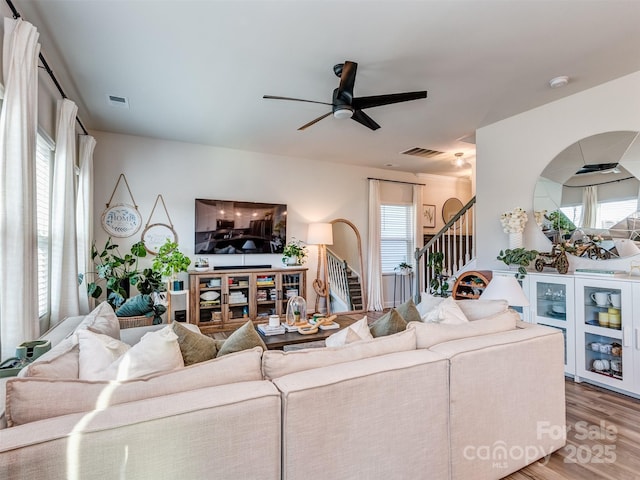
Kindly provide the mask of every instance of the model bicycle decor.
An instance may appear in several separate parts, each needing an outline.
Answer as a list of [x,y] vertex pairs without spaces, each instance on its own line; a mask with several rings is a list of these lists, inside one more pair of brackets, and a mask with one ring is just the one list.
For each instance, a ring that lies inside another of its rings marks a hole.
[[[106,208],[102,215],[101,221],[103,228],[110,236],[117,237],[129,237],[135,234],[140,228],[142,224],[142,218],[134,199],[124,174],[120,174],[108,203],[106,204]],[[122,203],[111,205],[112,200],[121,179],[124,179],[125,184],[133,204]]]

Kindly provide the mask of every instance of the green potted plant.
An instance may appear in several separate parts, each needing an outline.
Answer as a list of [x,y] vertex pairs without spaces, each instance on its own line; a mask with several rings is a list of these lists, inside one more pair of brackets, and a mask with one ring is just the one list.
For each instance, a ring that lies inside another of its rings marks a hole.
[[283,256],[282,260],[283,264],[290,266],[299,266],[305,263],[307,255],[307,248],[302,241],[298,240],[293,237],[291,241],[286,244],[283,251]]
[[[119,246],[109,237],[101,251],[98,250],[94,241],[91,251],[91,257],[95,266],[95,271],[90,273],[97,275],[98,279],[87,283],[87,294],[93,298],[98,298],[103,294],[103,289],[99,284],[99,280],[104,280],[107,291],[107,301],[115,308],[119,307],[129,296],[131,286],[146,288],[154,288],[156,279],[147,268],[141,272],[138,268],[139,259],[147,256],[147,252],[142,241],[136,243],[131,246],[129,253],[122,255],[119,250]],[[81,284],[86,275],[80,274],[78,278]]]
[[521,247],[521,248],[501,250],[496,258],[509,266],[516,266],[517,268],[516,278],[520,280],[525,277],[527,272],[526,267],[537,258],[538,251],[534,250],[529,250]]
[[394,271],[398,271],[401,275],[408,275],[412,273],[412,265],[409,264],[405,262],[401,262],[399,265],[394,268]]
[[445,274],[443,265],[444,259],[444,254],[441,252],[431,252],[428,257],[427,267],[432,268],[433,276],[430,281],[430,292],[432,295],[446,297],[448,294],[449,285],[447,279],[447,275]]
[[190,258],[183,254],[178,248],[178,243],[167,240],[160,248],[152,263],[153,270],[160,273],[164,278],[170,278],[173,282],[173,290],[183,290],[183,282],[177,280],[177,274],[181,272],[186,272],[191,262]]

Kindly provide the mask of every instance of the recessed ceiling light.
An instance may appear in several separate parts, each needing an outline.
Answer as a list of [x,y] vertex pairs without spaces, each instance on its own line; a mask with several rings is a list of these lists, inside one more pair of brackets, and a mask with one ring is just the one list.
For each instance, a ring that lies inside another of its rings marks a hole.
[[558,88],[566,86],[569,82],[569,77],[567,76],[559,76],[552,78],[549,82],[549,86],[552,88]]

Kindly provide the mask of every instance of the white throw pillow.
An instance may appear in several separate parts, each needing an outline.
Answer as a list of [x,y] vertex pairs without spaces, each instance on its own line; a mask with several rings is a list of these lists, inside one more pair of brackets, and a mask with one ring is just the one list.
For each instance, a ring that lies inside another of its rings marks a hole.
[[113,379],[122,381],[149,375],[155,373],[173,370],[185,366],[178,343],[178,337],[173,330],[171,324],[161,329],[145,334],[138,343],[133,346],[109,367],[108,374]]
[[428,313],[426,315],[423,319],[424,322],[433,322],[447,324],[456,324],[467,323],[468,320],[453,297],[448,297],[440,303]]
[[119,320],[110,304],[103,302],[87,315],[86,315],[84,320],[77,326],[74,332],[75,333],[83,329],[87,329],[95,333],[108,335],[116,339],[120,339],[120,327]]
[[327,347],[335,347],[349,344],[364,340],[372,340],[373,338],[369,329],[367,317],[365,315],[362,319],[354,323],[348,327],[337,332],[326,339],[325,343]]
[[77,333],[79,348],[79,379],[91,381],[109,380],[107,371],[112,364],[132,347],[107,335],[94,333],[89,330],[80,329]]
[[463,299],[461,300],[457,300],[456,302],[466,317],[470,321],[474,321],[479,319],[491,317],[500,313],[506,312],[508,309],[508,302],[504,300]]
[[425,319],[426,315],[439,305],[444,301],[444,297],[434,296],[429,294],[425,292],[422,292],[421,297],[421,301],[416,307],[423,321],[427,321]]

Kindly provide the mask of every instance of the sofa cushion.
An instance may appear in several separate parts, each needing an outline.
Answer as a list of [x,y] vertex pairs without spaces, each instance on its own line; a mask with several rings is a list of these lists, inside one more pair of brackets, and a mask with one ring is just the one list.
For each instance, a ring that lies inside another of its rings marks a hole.
[[116,339],[120,339],[120,326],[118,318],[115,314],[110,304],[106,302],[101,302],[93,311],[86,315],[84,320],[77,326],[75,331],[82,329],[88,329],[96,333],[108,335]]
[[415,330],[406,330],[396,334],[354,343],[339,347],[312,348],[285,352],[273,350],[264,351],[262,361],[262,369],[264,377],[269,380],[300,371],[366,358],[402,351],[412,350],[416,348]]
[[25,378],[15,378],[7,381],[6,410],[8,426],[13,426],[71,413],[91,411],[118,404],[206,387],[246,381],[262,380],[261,367],[262,350],[258,347],[196,364],[180,369],[122,382],[101,381],[97,382],[67,379]]
[[458,339],[476,336],[486,335],[503,331],[514,330],[519,319],[519,315],[514,310],[509,310],[496,314],[490,317],[459,324],[434,323],[426,322],[409,322],[407,329],[416,331],[416,342],[417,348],[427,348],[445,342]]
[[508,302],[504,300],[488,300],[478,299],[474,300],[468,299],[457,300],[456,303],[469,321],[473,321],[479,319],[493,316],[497,314],[507,311],[508,307]]
[[131,346],[107,335],[93,333],[89,330],[80,330],[77,332],[79,349],[79,378],[83,380],[106,380],[104,371],[108,369],[110,365],[130,349]]
[[18,375],[20,377],[33,377],[64,378],[77,379],[79,376],[79,350],[77,337],[74,335],[66,338],[56,345],[49,351],[21,370]]
[[370,331],[373,337],[380,337],[394,334],[405,330],[407,323],[398,312],[396,309],[392,308],[391,310],[372,323],[370,327]]
[[190,328],[179,322],[172,322],[172,329],[176,334],[179,347],[185,366],[188,366],[197,363],[215,358],[217,353],[217,342],[213,338],[194,331]]
[[266,346],[259,334],[256,330],[251,320],[249,320],[244,325],[233,332],[224,342],[217,354],[218,357],[239,351],[256,347],[260,347],[264,350],[266,350]]
[[325,341],[325,345],[328,347],[336,347],[364,340],[369,340],[373,339],[368,326],[368,320],[365,315],[362,319],[335,333],[328,337]]
[[408,300],[396,308],[397,311],[407,323],[414,321],[421,321],[421,316],[413,300],[414,299],[409,298]]
[[424,316],[421,318],[425,322],[432,322],[448,324],[459,324],[468,322],[468,321],[458,304],[452,297],[448,297],[441,302]]

